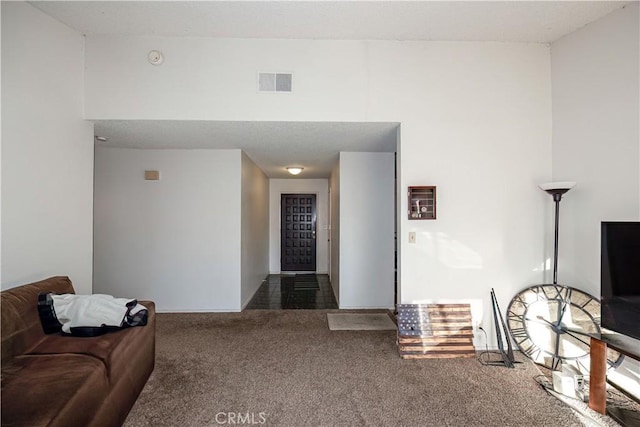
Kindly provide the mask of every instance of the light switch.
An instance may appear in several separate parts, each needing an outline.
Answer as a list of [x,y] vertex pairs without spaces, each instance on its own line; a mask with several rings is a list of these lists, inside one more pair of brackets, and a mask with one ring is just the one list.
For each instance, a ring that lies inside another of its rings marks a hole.
[[416,233],[414,232],[409,232],[409,243],[416,243]]

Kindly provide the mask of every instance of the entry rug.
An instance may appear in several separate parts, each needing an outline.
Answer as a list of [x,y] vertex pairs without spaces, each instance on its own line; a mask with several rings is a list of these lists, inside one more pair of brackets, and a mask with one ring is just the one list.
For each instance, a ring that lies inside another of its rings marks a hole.
[[366,314],[348,313],[328,313],[327,315],[328,325],[330,330],[395,330],[397,329],[396,325],[387,313],[370,313]]
[[294,290],[320,290],[319,285],[316,274],[297,274],[294,278]]

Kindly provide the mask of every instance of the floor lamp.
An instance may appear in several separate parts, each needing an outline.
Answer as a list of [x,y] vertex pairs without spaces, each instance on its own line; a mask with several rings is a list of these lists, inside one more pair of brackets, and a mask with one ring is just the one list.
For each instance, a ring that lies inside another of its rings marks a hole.
[[540,184],[540,188],[553,196],[553,199],[555,203],[555,218],[554,241],[554,254],[553,277],[553,284],[557,286],[557,276],[558,254],[559,226],[559,204],[563,195],[575,186],[576,182],[552,182],[550,183]]

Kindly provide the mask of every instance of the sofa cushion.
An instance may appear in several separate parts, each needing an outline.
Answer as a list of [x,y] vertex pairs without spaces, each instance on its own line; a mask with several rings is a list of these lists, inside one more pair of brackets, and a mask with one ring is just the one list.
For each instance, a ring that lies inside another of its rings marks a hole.
[[[155,339],[155,332],[148,333],[147,329],[155,329],[155,306],[153,302],[141,301],[140,303],[148,309],[148,325],[129,328],[94,337],[73,337],[56,334],[47,335],[26,353],[30,355],[42,355],[62,353],[71,354],[84,354],[94,357],[102,362],[107,370],[108,378],[113,382],[124,375],[131,369],[136,369],[136,366],[131,366],[135,355],[140,351],[144,340]],[[153,360],[154,354],[148,355]]]
[[0,295],[1,317],[1,359],[3,364],[15,356],[23,354],[30,348],[37,344],[45,335],[42,328],[37,308],[37,302],[38,294],[43,291],[61,293],[75,293],[69,277],[58,276],[30,284],[2,291]]
[[106,370],[102,362],[94,357],[74,354],[19,356],[2,367],[1,392],[1,414],[3,426],[80,426],[89,424],[110,392]]

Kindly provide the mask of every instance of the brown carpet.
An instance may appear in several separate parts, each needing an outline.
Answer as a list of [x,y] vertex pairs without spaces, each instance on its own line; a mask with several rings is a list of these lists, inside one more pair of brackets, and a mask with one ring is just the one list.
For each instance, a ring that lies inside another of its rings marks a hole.
[[206,426],[227,425],[308,426],[582,426],[569,408],[542,390],[532,377],[540,373],[530,362],[519,364],[516,369],[480,365],[475,359],[403,360],[398,357],[394,331],[328,331],[327,320],[327,310],[252,310],[239,313],[221,313],[159,314],[157,320],[157,354],[155,370],[126,421],[125,426]]

